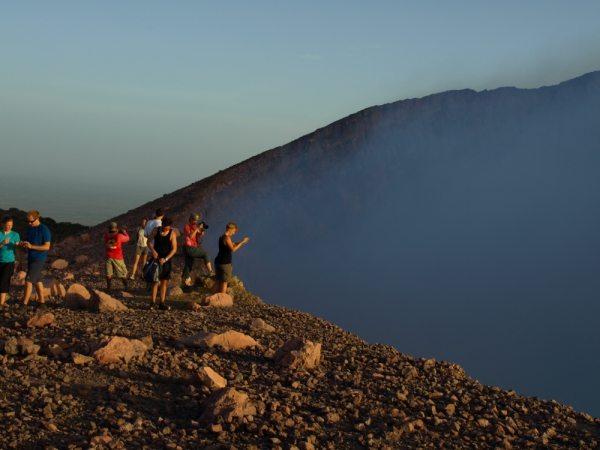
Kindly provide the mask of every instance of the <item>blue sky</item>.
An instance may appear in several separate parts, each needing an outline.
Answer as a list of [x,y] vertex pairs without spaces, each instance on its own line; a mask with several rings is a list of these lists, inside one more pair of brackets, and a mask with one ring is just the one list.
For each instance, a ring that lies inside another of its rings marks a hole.
[[136,1],[114,2],[57,1],[53,2],[1,2],[0,7],[0,173],[1,208],[11,201],[10,188],[25,178],[44,184],[50,193],[53,186],[83,183],[90,187],[127,190],[131,207],[186,185],[261,152],[283,144],[366,107],[453,89],[490,89],[502,86],[532,87],[553,84],[600,68],[600,1],[407,2],[393,1],[265,2]]

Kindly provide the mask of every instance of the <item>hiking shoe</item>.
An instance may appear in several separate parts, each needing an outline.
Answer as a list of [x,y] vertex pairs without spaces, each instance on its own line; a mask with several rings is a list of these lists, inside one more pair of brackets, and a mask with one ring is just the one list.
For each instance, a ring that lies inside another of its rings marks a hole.
[[135,278],[133,275],[129,277],[129,280],[135,280]]
[[161,310],[165,310],[167,311],[171,309],[171,308],[163,303],[160,303],[158,307]]
[[27,314],[28,313],[28,309],[27,305],[21,305],[20,307],[15,310],[15,314],[19,316],[23,316]]
[[156,310],[157,308],[157,307],[156,303],[151,303],[150,308],[148,309],[152,310]]
[[36,309],[36,312],[43,312],[49,309],[45,303],[41,303],[41,305],[40,303]]

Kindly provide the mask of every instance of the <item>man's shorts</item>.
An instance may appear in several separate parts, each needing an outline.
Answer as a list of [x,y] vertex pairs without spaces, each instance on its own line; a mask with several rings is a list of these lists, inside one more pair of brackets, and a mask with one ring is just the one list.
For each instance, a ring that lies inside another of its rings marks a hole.
[[231,280],[233,275],[232,274],[232,264],[222,264],[224,265],[215,264],[215,269],[216,279],[219,281],[225,282],[229,283]]
[[34,284],[38,282],[42,282],[42,271],[45,261],[41,260],[33,260],[28,262],[28,269],[25,281],[29,282]]
[[148,247],[141,247],[136,245],[135,251],[135,255],[147,256],[146,255],[148,254]]
[[170,260],[165,262],[162,266],[162,268],[161,272],[159,276],[159,280],[170,280],[171,276],[171,272],[172,266],[171,267],[171,262]]
[[127,275],[127,270],[125,265],[124,260],[120,259],[107,258],[105,263],[106,275],[108,277],[112,277],[113,274],[120,278],[125,278]]

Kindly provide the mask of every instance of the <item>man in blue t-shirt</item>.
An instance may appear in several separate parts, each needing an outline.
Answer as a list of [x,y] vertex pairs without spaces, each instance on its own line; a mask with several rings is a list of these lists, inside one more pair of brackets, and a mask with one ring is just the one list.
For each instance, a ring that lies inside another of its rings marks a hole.
[[47,226],[40,222],[40,216],[39,212],[35,210],[31,210],[28,214],[27,220],[29,224],[26,239],[20,243],[20,246],[28,251],[28,271],[25,280],[26,284],[23,305],[15,312],[20,315],[27,314],[27,305],[33,290],[33,284],[35,284],[39,302],[38,311],[42,311],[46,309],[42,279],[42,269],[47,257],[51,242],[51,233]]

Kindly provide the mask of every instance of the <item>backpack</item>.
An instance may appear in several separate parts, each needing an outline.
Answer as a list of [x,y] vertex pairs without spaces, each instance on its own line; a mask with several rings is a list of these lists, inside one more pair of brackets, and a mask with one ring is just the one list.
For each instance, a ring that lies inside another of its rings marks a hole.
[[143,278],[146,282],[151,283],[158,283],[160,274],[162,271],[162,264],[159,263],[159,261],[151,257],[146,263],[143,269]]

